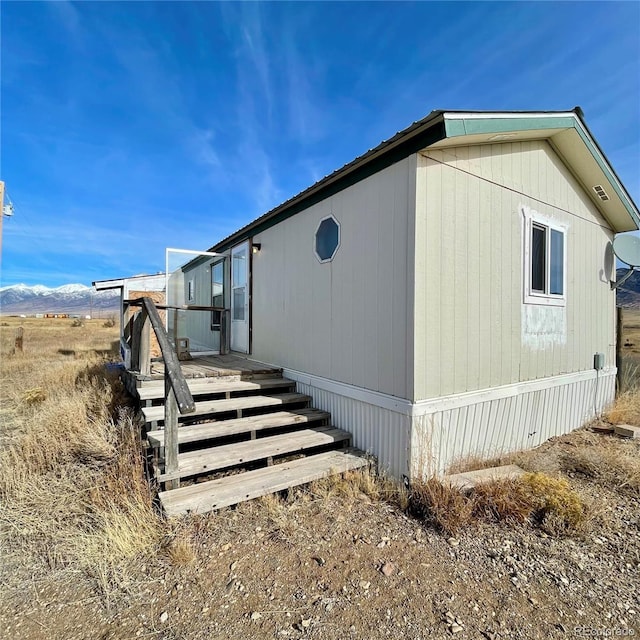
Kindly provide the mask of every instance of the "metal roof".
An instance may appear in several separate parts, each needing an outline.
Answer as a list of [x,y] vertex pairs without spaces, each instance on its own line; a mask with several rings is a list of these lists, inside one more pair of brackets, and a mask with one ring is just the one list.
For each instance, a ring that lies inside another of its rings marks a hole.
[[575,128],[580,134],[584,145],[603,171],[604,176],[620,196],[620,200],[635,228],[640,227],[640,213],[600,147],[587,127],[580,106],[568,111],[501,111],[435,110],[394,135],[318,181],[311,186],[254,220],[212,246],[209,251],[221,252],[293,215],[409,155],[445,139],[458,139],[460,145],[464,144],[463,138],[478,132],[479,128],[467,130],[466,121],[493,121],[493,132],[499,131],[501,126],[507,132],[513,127],[530,130],[550,128],[554,123],[566,129]]

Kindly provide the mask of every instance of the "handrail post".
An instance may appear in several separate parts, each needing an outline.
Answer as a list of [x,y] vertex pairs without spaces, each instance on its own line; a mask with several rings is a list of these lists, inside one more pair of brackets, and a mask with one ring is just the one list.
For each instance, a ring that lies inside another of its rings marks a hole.
[[179,314],[178,309],[173,309],[173,329],[172,333],[174,350],[177,352],[179,331],[178,328]]
[[[165,473],[170,474],[178,471],[178,407],[175,393],[172,387],[168,370],[165,366],[165,376],[164,380],[165,384],[164,429]],[[173,479],[166,482],[167,489],[174,489],[179,488],[180,483],[179,479]]]
[[146,308],[143,307],[141,313],[143,314],[141,334],[140,335],[139,360],[139,370],[142,375],[149,376],[151,372],[151,363],[150,340],[151,323]]
[[220,354],[224,355],[229,353],[229,341],[230,315],[230,311],[226,309],[221,312],[220,343]]
[[140,372],[140,358],[141,336],[143,316],[142,315],[143,311],[139,311],[133,315],[131,333],[131,366],[134,371]]

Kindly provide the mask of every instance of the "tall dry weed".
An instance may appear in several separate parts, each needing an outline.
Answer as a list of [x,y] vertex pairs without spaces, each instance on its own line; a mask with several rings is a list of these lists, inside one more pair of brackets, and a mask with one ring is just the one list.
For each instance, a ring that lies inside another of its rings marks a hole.
[[628,390],[619,395],[611,408],[606,413],[604,417],[610,422],[617,424],[625,423],[635,425],[640,425],[640,393],[636,390]]
[[[117,577],[139,558],[158,550],[165,533],[165,524],[154,509],[152,492],[144,474],[144,462],[137,428],[127,410],[118,410],[124,398],[121,383],[105,371],[105,358],[111,357],[110,338],[102,348],[90,335],[83,335],[73,345],[74,358],[66,357],[67,349],[60,349],[59,326],[47,336],[37,336],[34,324],[25,333],[25,353],[3,358],[0,392],[4,421],[2,427],[3,448],[0,452],[0,542],[9,550],[43,568],[72,567],[81,570],[106,592],[121,580]],[[79,334],[85,334],[90,327],[78,327]],[[112,338],[114,332],[104,333],[100,334]]]

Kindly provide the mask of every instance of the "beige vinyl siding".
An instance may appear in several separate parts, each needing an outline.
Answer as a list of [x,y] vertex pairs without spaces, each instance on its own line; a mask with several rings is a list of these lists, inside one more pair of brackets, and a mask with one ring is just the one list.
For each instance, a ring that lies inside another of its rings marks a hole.
[[[614,234],[586,193],[548,143],[541,141],[520,142],[431,150],[419,155],[417,174],[415,309],[415,400],[420,400],[590,369],[595,352],[604,352],[607,366],[614,366],[615,297],[608,285],[612,273],[605,268],[605,251]],[[523,205],[558,224],[566,225],[566,307],[547,307],[523,304]]]
[[[252,357],[295,370],[404,398],[410,398],[412,393],[412,344],[410,332],[413,325],[413,221],[415,205],[416,156],[411,156],[357,183],[254,237],[261,245],[261,251],[253,257],[252,338]],[[340,246],[332,262],[321,264],[314,255],[314,236],[320,220],[332,214],[340,224]]]

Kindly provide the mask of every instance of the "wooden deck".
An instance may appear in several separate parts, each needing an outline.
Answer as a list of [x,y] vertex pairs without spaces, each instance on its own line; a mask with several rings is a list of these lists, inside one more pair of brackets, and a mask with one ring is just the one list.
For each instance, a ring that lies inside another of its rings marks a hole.
[[[282,378],[282,369],[249,358],[240,354],[196,356],[191,359],[180,362],[180,367],[191,388],[193,384],[198,383],[243,381]],[[155,359],[151,361],[150,375],[144,375],[132,370],[127,370],[123,378],[124,383],[127,389],[134,397],[138,397],[138,392],[143,388],[156,390],[162,395],[165,367],[164,361]],[[195,389],[196,393],[201,390]]]
[[[268,375],[277,376],[282,374],[282,369],[253,360],[240,354],[197,356],[190,360],[180,362],[184,378],[208,378],[236,376],[240,379],[252,379]],[[164,362],[151,361],[151,379],[164,379]]]
[[[310,482],[332,474],[367,467],[370,462],[363,452],[351,448],[351,433],[332,425],[330,415],[311,406],[312,396],[296,392],[296,383],[283,377],[282,369],[252,359],[242,354],[199,355],[182,361],[171,343],[154,302],[147,296],[136,302],[140,309],[128,320],[127,359],[130,367],[122,376],[125,387],[137,402],[142,437],[147,451],[148,470],[160,487],[159,502],[169,516],[193,512],[203,513]],[[162,359],[152,359],[150,347],[151,327],[161,349]]]
[[282,377],[282,370],[237,354],[219,356],[200,356],[179,363],[195,405],[195,410],[178,416],[175,438],[177,465],[168,470],[164,425],[164,362],[152,361],[149,376],[127,370],[124,383],[138,402],[153,477],[166,489],[159,492],[159,499],[168,516],[194,511],[202,513],[309,482],[329,475],[368,466],[369,462],[362,452],[350,447],[352,435],[331,425],[330,413],[311,408],[311,397],[296,392],[296,382]]

